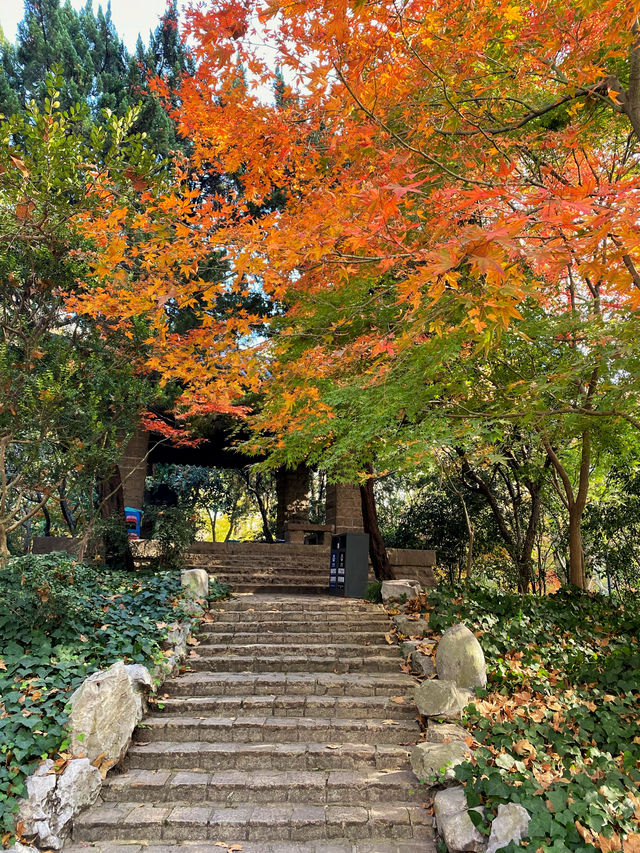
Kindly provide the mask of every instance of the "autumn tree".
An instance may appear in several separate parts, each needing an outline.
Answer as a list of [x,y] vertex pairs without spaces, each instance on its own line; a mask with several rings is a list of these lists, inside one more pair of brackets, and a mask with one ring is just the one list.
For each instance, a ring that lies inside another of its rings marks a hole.
[[[186,224],[169,264],[182,252],[182,281],[171,291],[124,261],[120,226],[102,235],[111,245],[110,281],[99,265],[100,299],[85,307],[118,325],[141,313],[158,343],[151,365],[183,389],[179,410],[186,417],[199,411],[242,410],[247,391],[266,391],[264,411],[254,421],[262,449],[289,463],[308,457],[357,481],[382,467],[419,464],[427,448],[450,440],[455,407],[474,403],[472,422],[503,426],[522,419],[542,446],[565,506],[571,583],[585,586],[581,523],[588,497],[594,450],[607,423],[634,422],[640,279],[637,263],[638,120],[640,100],[637,4],[504,0],[389,3],[385,0],[282,3],[277,0],[215,0],[188,10],[186,31],[197,65],[172,102],[169,87],[158,84],[182,135],[191,141],[194,189],[213,176],[242,175],[207,196],[176,193],[172,200]],[[226,318],[214,310],[221,295],[239,301],[255,288],[285,310],[269,339],[255,337],[259,319],[243,307]],[[506,341],[520,349],[525,369],[495,393],[481,371],[490,352],[497,359]],[[209,250],[223,254],[228,273],[214,283],[199,277],[198,264]],[[172,303],[192,308],[200,318],[184,335],[171,328],[167,313]],[[280,69],[277,97],[269,97],[276,68]],[[444,376],[444,365],[455,365],[455,383]]]
[[[346,349],[336,345],[335,329],[286,363],[297,375],[341,377],[342,386],[384,387],[387,395],[402,397],[392,385],[394,367],[406,361],[414,347],[436,347],[452,333],[471,362],[496,345],[509,328],[518,329],[528,299],[537,304],[548,322],[543,338],[565,353],[560,378],[553,375],[546,395],[538,377],[527,380],[526,415],[531,414],[565,500],[569,525],[571,582],[585,586],[579,526],[587,497],[593,429],[603,419],[630,419],[638,390],[615,365],[620,349],[632,358],[640,284],[635,255],[639,94],[636,5],[526,2],[478,3],[357,3],[214,2],[189,11],[187,30],[196,43],[199,71],[182,85],[180,127],[194,139],[196,162],[215,162],[223,172],[242,163],[246,193],[239,197],[221,235],[239,274],[259,277],[266,291],[289,305],[290,335],[306,335],[309,315],[330,299],[348,299],[355,281],[367,281],[362,297],[376,320],[362,326]],[[284,386],[279,419],[271,408],[268,433],[292,433],[303,417],[332,419],[332,407],[313,381],[305,399],[292,401]],[[266,81],[273,72],[256,43],[266,40],[289,87],[276,106],[257,94],[239,97],[239,63],[254,80]],[[243,215],[253,199],[264,197],[277,187],[288,194],[286,210],[257,221]],[[568,441],[579,448],[581,463],[574,477],[561,458]],[[401,403],[385,434],[390,442],[403,415]],[[523,413],[511,404],[498,415],[517,418]],[[367,431],[350,411],[354,437]],[[402,378],[419,389],[425,375]]]
[[85,218],[110,220],[118,204],[137,195],[130,178],[132,163],[143,170],[150,159],[143,151],[140,138],[126,136],[134,116],[108,122],[106,130],[94,127],[88,143],[83,132],[89,120],[82,110],[62,111],[52,81],[42,110],[33,102],[24,113],[0,120],[0,231],[4,248],[0,261],[0,560],[7,556],[9,535],[35,515],[79,477],[97,477],[116,461],[122,442],[133,429],[148,396],[144,380],[134,374],[145,329],[130,338],[112,333],[65,308],[65,299],[76,293],[89,268],[89,260],[101,256],[100,240],[89,239]]

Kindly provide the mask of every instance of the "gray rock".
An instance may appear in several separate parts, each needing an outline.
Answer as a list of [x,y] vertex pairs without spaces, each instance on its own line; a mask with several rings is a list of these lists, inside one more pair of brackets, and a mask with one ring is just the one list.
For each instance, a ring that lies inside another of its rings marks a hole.
[[181,572],[181,586],[191,591],[197,598],[207,598],[209,590],[209,576],[207,571],[203,569],[189,569]]
[[455,780],[454,767],[470,757],[471,751],[463,741],[453,741],[444,743],[421,742],[415,746],[411,753],[411,765],[414,773],[420,781],[434,785]]
[[436,654],[436,665],[438,676],[441,680],[453,681],[461,688],[472,689],[476,687],[485,687],[487,682],[485,658],[481,647],[477,639],[471,631],[463,624],[457,624],[446,630],[441,638]]
[[487,849],[487,853],[493,853],[505,847],[512,841],[518,842],[528,837],[528,831],[530,816],[526,809],[519,804],[510,803],[505,805],[499,805],[497,816],[493,821]]
[[427,631],[428,625],[424,619],[410,619],[406,614],[400,614],[392,617],[393,623],[400,634],[409,637],[423,637]]
[[434,802],[434,813],[437,825],[440,826],[441,819],[449,815],[458,813],[468,809],[465,791],[463,786],[455,786],[440,791],[435,795]]
[[409,656],[409,662],[413,671],[419,675],[429,677],[435,675],[435,667],[431,657],[423,654],[416,650],[413,650]]
[[[451,815],[444,819],[440,832],[450,853],[481,853],[486,850],[487,840],[472,823],[468,810],[459,813]],[[482,812],[481,806],[469,811]]]
[[423,716],[450,719],[461,719],[462,711],[467,704],[466,697],[458,689],[455,683],[438,679],[433,679],[425,681],[416,687],[414,697],[419,711]]
[[421,587],[418,581],[407,579],[398,579],[396,580],[388,580],[382,582],[381,593],[383,603],[387,603],[390,599],[399,599],[404,595],[407,600],[412,598],[421,593]]
[[425,736],[427,741],[433,743],[443,743],[451,741],[464,741],[469,734],[469,732],[457,724],[451,723],[439,723],[429,719]]
[[17,841],[9,850],[15,853],[39,853],[35,847],[25,845]]
[[135,695],[139,711],[139,718],[141,719],[147,709],[147,697],[153,686],[153,682],[152,677],[148,669],[143,664],[128,664],[125,668]]
[[[464,788],[459,786],[437,792],[434,801],[434,810],[438,831],[443,838],[450,853],[480,853],[486,849],[486,840],[474,826],[469,816]],[[482,808],[478,807],[474,811],[482,812]]]
[[75,691],[70,700],[71,710],[69,721],[72,754],[85,756],[92,762],[101,755],[101,771],[104,775],[109,768],[121,762],[129,746],[134,728],[142,717],[140,694],[135,691],[123,662],[119,661],[106,670],[94,673]]
[[417,649],[421,642],[420,640],[406,640],[401,643],[401,651],[403,656],[406,657],[408,656]]
[[130,664],[124,666],[130,681],[133,689],[141,693],[147,693],[152,689],[153,684],[150,672],[143,664]]
[[25,836],[34,837],[34,842],[38,847],[58,850],[62,848],[67,831],[74,816],[83,809],[95,802],[102,784],[101,773],[85,758],[70,760],[62,773],[58,775],[52,773],[53,761],[49,759],[43,762],[32,776],[26,779],[27,797],[20,806],[19,817],[23,824]]

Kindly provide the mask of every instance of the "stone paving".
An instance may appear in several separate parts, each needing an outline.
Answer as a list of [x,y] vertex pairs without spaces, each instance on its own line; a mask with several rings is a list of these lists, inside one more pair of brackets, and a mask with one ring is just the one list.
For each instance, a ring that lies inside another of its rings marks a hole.
[[165,683],[163,705],[148,715],[137,731],[122,773],[109,775],[97,804],[76,819],[67,853],[90,849],[106,853],[212,851],[234,846],[246,853],[435,853],[432,818],[423,807],[424,796],[409,767],[409,750],[420,734],[412,699],[413,679],[401,672],[399,651],[384,640],[390,624],[381,606],[319,596],[242,595],[213,608],[214,622],[203,624],[189,671]]

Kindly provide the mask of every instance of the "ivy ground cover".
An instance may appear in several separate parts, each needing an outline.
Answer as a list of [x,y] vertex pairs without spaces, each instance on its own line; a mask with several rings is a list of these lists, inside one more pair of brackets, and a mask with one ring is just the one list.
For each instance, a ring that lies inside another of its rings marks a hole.
[[0,573],[0,826],[1,846],[7,846],[12,838],[16,810],[25,791],[24,778],[34,771],[42,758],[63,756],[68,744],[65,728],[68,701],[72,693],[89,674],[118,660],[150,666],[163,660],[163,646],[172,623],[186,617],[179,573],[166,572],[133,576],[75,563],[68,555],[30,556],[13,559]]
[[[462,621],[476,633],[486,656],[488,672],[488,689],[477,691],[477,699],[466,710],[465,724],[474,738],[474,758],[456,768],[456,776],[465,786],[469,806],[485,806],[485,821],[478,816],[479,829],[486,833],[500,803],[519,802],[531,814],[530,839],[522,845],[536,851],[613,851],[640,853],[640,618],[636,607],[624,608],[606,597],[572,590],[541,598],[507,593],[473,584],[461,592],[439,588],[408,603],[408,610],[423,612],[435,641],[447,627]],[[512,842],[507,850],[521,849]]]

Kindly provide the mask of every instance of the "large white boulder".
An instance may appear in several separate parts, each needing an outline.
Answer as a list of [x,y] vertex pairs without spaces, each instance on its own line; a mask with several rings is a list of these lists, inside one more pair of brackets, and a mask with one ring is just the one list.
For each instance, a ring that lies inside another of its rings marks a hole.
[[65,835],[74,816],[83,809],[95,802],[102,784],[101,774],[90,762],[87,758],[71,759],[60,774],[53,773],[54,763],[50,758],[41,764],[33,775],[26,779],[27,797],[21,804],[19,814],[25,836],[34,839],[34,843],[40,848],[59,850],[63,847]]
[[209,591],[209,575],[207,571],[203,569],[189,569],[181,572],[181,586],[186,589],[190,590],[197,598],[207,598]]
[[464,624],[456,624],[445,631],[438,645],[436,656],[436,669],[440,679],[454,682],[461,688],[472,689],[476,687],[485,687],[487,682],[486,666],[483,651],[475,635]]
[[101,756],[100,767],[103,774],[111,767],[121,762],[129,746],[134,728],[142,718],[143,710],[139,692],[135,689],[124,662],[118,661],[107,670],[99,671],[88,677],[72,696],[70,701],[71,709],[69,724],[72,755],[86,756],[92,763]]
[[398,579],[396,580],[387,580],[382,582],[381,593],[383,603],[386,603],[392,599],[399,599],[404,596],[407,600],[412,598],[421,593],[421,587],[418,581],[410,579]]
[[519,804],[513,803],[499,805],[497,814],[492,823],[487,849],[487,853],[493,853],[505,847],[512,841],[518,842],[528,837],[528,832],[530,816],[526,809]]
[[425,680],[415,688],[414,699],[419,711],[423,716],[450,719],[459,719],[462,715],[462,711],[467,703],[467,696],[460,690],[454,682],[437,679]]
[[411,753],[411,765],[414,773],[420,781],[432,785],[453,781],[455,777],[454,768],[471,756],[471,751],[465,742],[456,740],[454,741],[437,743],[421,742],[414,747]]
[[[485,850],[487,842],[472,822],[468,810],[464,788],[458,786],[440,791],[436,795],[434,801],[434,812],[438,831],[444,840],[449,853],[481,853]],[[478,807],[474,811],[482,812],[482,808]]]

